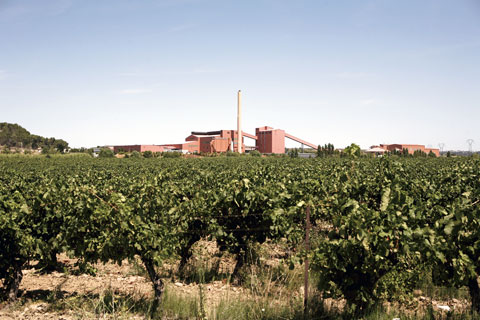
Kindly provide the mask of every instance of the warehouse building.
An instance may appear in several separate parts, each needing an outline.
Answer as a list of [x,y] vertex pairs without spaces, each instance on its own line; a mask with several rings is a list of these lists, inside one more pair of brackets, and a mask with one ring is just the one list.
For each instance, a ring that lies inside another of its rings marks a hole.
[[390,152],[397,151],[401,152],[405,149],[408,150],[408,154],[412,154],[416,151],[421,151],[427,153],[427,154],[431,152],[435,154],[437,157],[440,156],[440,150],[435,148],[426,148],[425,145],[411,144],[381,144],[378,146],[373,146],[370,148],[380,148]]

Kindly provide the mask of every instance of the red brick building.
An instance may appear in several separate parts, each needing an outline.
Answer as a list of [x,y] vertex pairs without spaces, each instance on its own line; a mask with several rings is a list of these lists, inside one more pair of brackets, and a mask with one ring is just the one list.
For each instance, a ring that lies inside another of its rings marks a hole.
[[131,152],[135,151],[140,152],[150,151],[155,152],[162,152],[164,151],[164,147],[157,145],[123,145],[119,146],[113,146],[113,150],[115,153],[122,152]]
[[172,151],[178,151],[192,153],[198,153],[199,147],[199,142],[197,141],[186,141],[186,142],[178,144],[168,144],[160,145],[160,147],[163,147],[167,152],[167,150]]
[[280,129],[274,129],[265,125],[264,127],[256,128],[256,149],[261,153],[285,153],[285,131]]
[[[122,151],[129,152],[136,151],[141,152],[150,151],[154,152],[177,151],[192,153],[221,153],[229,151],[238,151],[238,135],[237,130],[217,130],[219,131],[197,132],[193,132],[186,138],[184,143],[176,144],[150,145],[132,145],[114,146],[114,152],[118,152]],[[288,138],[306,146],[316,149],[317,146],[291,135],[280,129],[276,129],[266,126],[256,128],[254,136],[242,131],[242,153],[245,153],[245,137],[255,140],[255,146],[250,149],[255,149],[262,153],[277,153],[281,154],[285,153],[285,139]]]
[[[208,153],[218,153],[230,151],[238,151],[237,143],[238,139],[238,135],[236,130],[217,130],[219,131],[199,132],[192,132],[192,134],[185,139],[188,141],[197,141],[199,145],[197,152]],[[256,137],[247,133],[242,132],[242,152],[246,152],[245,151],[244,137],[248,137],[256,140]]]
[[403,151],[404,149],[408,150],[409,155],[414,153],[414,152],[419,150],[428,154],[428,153],[433,152],[437,157],[440,156],[440,150],[436,148],[427,148],[423,145],[411,144],[380,144],[380,146],[372,146],[372,148],[375,147],[379,147],[385,150],[390,152],[397,151]]

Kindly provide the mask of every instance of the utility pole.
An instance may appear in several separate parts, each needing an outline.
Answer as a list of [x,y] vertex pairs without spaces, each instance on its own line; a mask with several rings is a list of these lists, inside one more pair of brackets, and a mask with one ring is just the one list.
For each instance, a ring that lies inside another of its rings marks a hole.
[[469,153],[473,153],[473,149],[472,146],[474,142],[474,140],[472,139],[467,139],[467,143],[469,147]]
[[438,145],[441,153],[442,152],[443,152],[445,145],[445,143],[439,143]]

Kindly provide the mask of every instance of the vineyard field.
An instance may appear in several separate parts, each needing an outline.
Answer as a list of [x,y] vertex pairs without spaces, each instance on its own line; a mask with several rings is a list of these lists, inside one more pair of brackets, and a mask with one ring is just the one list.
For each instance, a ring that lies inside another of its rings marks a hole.
[[[263,246],[281,245],[283,252],[280,265],[297,271],[307,258],[310,264],[309,272],[317,293],[312,304],[318,304],[325,299],[341,299],[346,302],[341,314],[354,319],[366,316],[386,301],[408,300],[427,275],[434,286],[445,288],[462,288],[468,293],[469,317],[474,319],[480,312],[480,160],[472,158],[401,158],[395,157],[350,159],[346,158],[303,159],[266,157],[162,158],[140,159],[104,159],[85,157],[51,157],[6,156],[0,158],[0,296],[4,304],[13,302],[22,294],[19,290],[24,273],[35,261],[43,271],[55,270],[60,253],[75,260],[80,272],[88,272],[93,264],[104,263],[121,265],[127,261],[138,261],[153,289],[149,316],[155,317],[170,279],[162,270],[166,264],[174,263],[180,275],[195,254],[194,246],[203,240],[213,244],[219,251],[234,257],[231,273],[232,281],[243,283],[242,271],[258,261],[248,256],[251,251]],[[304,247],[307,206],[310,212],[311,236],[309,251]]]

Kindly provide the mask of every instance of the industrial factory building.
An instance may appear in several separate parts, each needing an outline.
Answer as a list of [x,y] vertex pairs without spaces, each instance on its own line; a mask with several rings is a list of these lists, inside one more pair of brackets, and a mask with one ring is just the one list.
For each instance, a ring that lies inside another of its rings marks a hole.
[[[186,138],[184,143],[176,144],[152,145],[132,145],[114,146],[114,152],[130,152],[134,151],[143,152],[148,151],[155,152],[178,151],[185,153],[223,153],[228,151],[232,151],[242,153],[246,151],[257,150],[261,153],[285,153],[285,138],[291,139],[301,144],[316,149],[317,146],[291,135],[280,129],[276,129],[267,126],[256,128],[255,135],[249,134],[241,130],[241,92],[239,89],[237,97],[237,130],[223,130],[203,132],[193,132]],[[244,139],[245,137],[255,141],[255,146],[245,146]]]
[[[287,138],[302,144],[300,145],[317,149],[317,146],[287,133],[281,129],[276,129],[266,126],[255,128],[255,135],[241,131],[242,137],[239,144],[238,134],[238,130],[223,130],[203,132],[198,132],[194,131],[186,138],[184,143],[176,144],[150,145],[134,145],[114,146],[114,152],[118,152],[122,151],[129,152],[134,151],[142,152],[149,151],[156,152],[177,151],[185,153],[221,153],[229,151],[233,151],[243,153],[250,150],[257,150],[261,153],[275,153],[280,154],[285,153],[285,139]],[[245,145],[245,138],[252,140],[252,145],[248,146]]]
[[378,148],[382,149],[389,152],[397,151],[401,152],[405,149],[407,150],[409,154],[414,154],[415,151],[421,151],[427,154],[431,152],[435,154],[437,157],[440,156],[440,150],[435,148],[426,148],[425,145],[409,144],[381,144],[378,146],[372,146],[371,149]]
[[[126,145],[113,147],[114,152],[130,152],[134,151],[143,152],[147,151],[156,152],[178,151],[184,153],[221,153],[232,151],[242,153],[249,151],[256,150],[263,154],[281,154],[285,153],[285,139],[288,138],[301,144],[302,149],[305,146],[317,149],[316,145],[303,140],[285,132],[283,129],[276,129],[266,126],[255,128],[255,135],[249,134],[241,130],[241,92],[239,89],[237,97],[237,130],[222,130],[203,132],[198,132],[194,131],[186,138],[184,143],[174,144],[152,145]],[[378,146],[372,146],[366,153],[384,154],[386,152],[400,151],[407,150],[410,155],[417,151],[421,151],[427,154],[431,152],[440,157],[440,150],[433,148],[427,148],[423,145],[401,144],[381,144]],[[245,137],[254,141],[254,145],[246,146],[244,141]]]
[[[178,151],[185,153],[223,153],[228,151],[232,151],[242,153],[246,151],[257,150],[261,153],[274,153],[281,154],[285,153],[285,137],[302,144],[302,148],[305,146],[317,149],[317,146],[287,133],[283,130],[266,126],[260,127],[255,129],[255,135],[249,134],[241,130],[241,92],[239,89],[237,97],[237,130],[223,130],[203,132],[193,132],[186,138],[184,143],[176,144],[152,145],[127,145],[114,147],[114,152],[127,152],[136,151],[141,152],[150,151],[155,152]],[[248,138],[255,141],[254,145],[245,146],[244,138]]]

